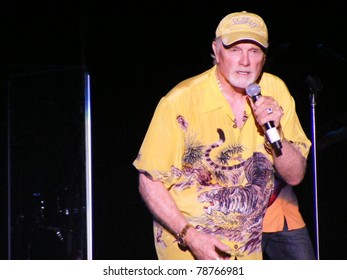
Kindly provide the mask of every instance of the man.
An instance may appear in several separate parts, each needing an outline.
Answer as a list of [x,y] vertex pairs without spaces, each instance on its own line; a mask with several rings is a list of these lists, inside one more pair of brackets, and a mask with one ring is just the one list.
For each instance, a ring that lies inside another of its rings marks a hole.
[[[262,222],[270,196],[274,187],[274,175],[277,171],[290,185],[298,185],[305,176],[307,158],[311,144],[304,133],[296,113],[294,101],[283,81],[279,78],[263,71],[268,45],[268,30],[262,18],[255,14],[243,11],[229,14],[221,20],[216,30],[216,37],[212,43],[213,54],[215,65],[207,71],[181,82],[162,98],[158,104],[137,157],[133,164],[139,170],[139,192],[154,217],[154,235],[156,252],[159,259],[197,259],[202,260],[217,259],[262,259]],[[262,94],[256,101],[247,96],[246,88],[255,83],[261,88]],[[276,135],[281,145],[280,154],[268,141],[271,137],[266,132]],[[265,127],[272,123],[273,127],[267,131]]]

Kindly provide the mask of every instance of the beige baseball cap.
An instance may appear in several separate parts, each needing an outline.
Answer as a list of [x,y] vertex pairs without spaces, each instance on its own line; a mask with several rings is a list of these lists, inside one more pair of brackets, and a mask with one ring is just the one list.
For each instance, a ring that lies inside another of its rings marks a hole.
[[253,13],[244,11],[232,13],[224,17],[220,22],[216,30],[216,38],[221,37],[224,45],[230,45],[238,41],[245,40],[249,40],[257,42],[265,48],[268,48],[269,45],[268,40],[268,31],[265,23],[261,17]]

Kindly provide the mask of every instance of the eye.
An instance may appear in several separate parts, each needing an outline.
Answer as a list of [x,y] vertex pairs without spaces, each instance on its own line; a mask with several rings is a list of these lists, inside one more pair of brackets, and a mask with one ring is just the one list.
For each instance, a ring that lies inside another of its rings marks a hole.
[[233,54],[237,55],[242,53],[242,50],[239,48],[233,47],[229,49],[229,52]]
[[249,54],[253,56],[257,56],[261,55],[262,51],[259,49],[251,49],[250,51],[249,49]]

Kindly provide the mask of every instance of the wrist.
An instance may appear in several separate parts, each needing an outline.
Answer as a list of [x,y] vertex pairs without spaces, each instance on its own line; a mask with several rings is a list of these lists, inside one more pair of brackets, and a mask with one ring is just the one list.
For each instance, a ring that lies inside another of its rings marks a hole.
[[185,247],[187,246],[186,243],[186,236],[188,231],[190,227],[194,227],[191,224],[187,223],[184,227],[181,232],[176,234],[176,240],[181,247]]

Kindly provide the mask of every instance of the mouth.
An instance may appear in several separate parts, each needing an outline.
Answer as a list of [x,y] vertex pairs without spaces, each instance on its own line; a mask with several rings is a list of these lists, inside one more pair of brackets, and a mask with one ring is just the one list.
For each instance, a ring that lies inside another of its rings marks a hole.
[[251,73],[248,71],[237,71],[237,74],[242,75],[248,75]]

